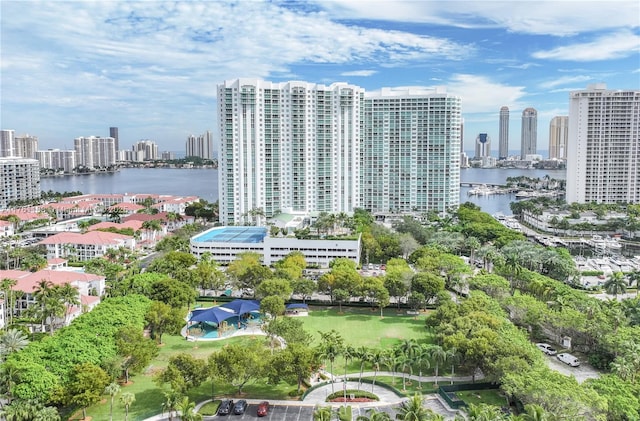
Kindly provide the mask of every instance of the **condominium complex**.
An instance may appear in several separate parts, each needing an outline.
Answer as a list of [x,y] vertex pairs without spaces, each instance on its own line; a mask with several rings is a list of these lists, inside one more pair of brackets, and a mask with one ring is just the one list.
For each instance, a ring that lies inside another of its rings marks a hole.
[[567,165],[567,202],[590,203],[640,203],[640,90],[608,90],[605,84],[595,84],[582,91],[570,92]]
[[14,130],[6,130],[2,129],[4,130],[0,130],[0,157],[13,157],[17,155],[15,155],[14,134]]
[[133,145],[132,148],[135,161],[145,161],[156,160],[159,158],[158,151],[158,147],[156,142],[149,140],[140,140]]
[[76,154],[76,161],[78,166],[83,166],[92,169],[113,167],[116,163],[116,157],[115,142],[114,138],[110,137],[88,136],[90,137],[79,137],[74,139],[74,147]]
[[569,116],[556,116],[550,121],[549,140],[549,158],[554,159],[567,160],[567,148],[569,120]]
[[526,108],[522,114],[521,139],[521,159],[527,159],[527,155],[535,155],[537,152],[537,111],[533,108]]
[[206,133],[199,136],[190,135],[187,139],[186,144],[186,157],[190,157],[190,156],[203,158],[204,159],[213,159],[213,137],[211,132],[207,131]]
[[459,158],[461,121],[460,98],[448,96],[445,92],[384,89],[376,93],[366,94],[363,88],[345,83],[335,83],[329,86],[297,81],[275,83],[254,79],[237,79],[218,86],[220,145],[219,168],[220,221],[224,224],[245,222],[247,216],[257,212],[269,217],[281,212],[308,214],[313,212],[348,213],[359,207],[375,212],[443,210],[459,205]]
[[359,201],[355,206],[374,212],[397,212],[402,213],[434,211],[442,212],[459,205],[460,150],[462,118],[460,98],[448,95],[443,88],[428,90],[415,88],[399,89],[384,88],[376,93],[365,93],[360,110],[360,164]]
[[500,108],[499,125],[499,150],[498,157],[501,161],[508,157],[509,141],[509,108],[505,106]]
[[474,159],[479,159],[490,156],[490,152],[491,140],[487,133],[479,133],[475,141],[475,154]]
[[47,150],[41,150],[36,152],[36,158],[39,162],[41,168],[57,171],[61,171],[65,173],[72,173],[76,167],[76,150],[71,150],[49,149]]
[[0,209],[4,209],[8,207],[10,203],[18,200],[25,201],[39,199],[41,194],[40,185],[40,177],[39,164],[37,160],[33,159],[14,157],[2,157],[0,160]]

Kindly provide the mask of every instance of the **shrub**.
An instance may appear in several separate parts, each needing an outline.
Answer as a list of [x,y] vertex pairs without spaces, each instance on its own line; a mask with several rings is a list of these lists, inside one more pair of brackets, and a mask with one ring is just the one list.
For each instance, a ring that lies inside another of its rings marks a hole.
[[199,409],[198,413],[204,416],[212,416],[216,415],[217,412],[220,404],[221,404],[221,400],[215,400],[205,404]]
[[[352,394],[355,399],[362,398],[370,399],[375,401],[379,400],[378,396],[372,393],[363,390],[351,389],[346,390],[346,394],[349,398]],[[328,395],[326,401],[331,401],[331,400],[344,397],[345,391],[338,391]]]

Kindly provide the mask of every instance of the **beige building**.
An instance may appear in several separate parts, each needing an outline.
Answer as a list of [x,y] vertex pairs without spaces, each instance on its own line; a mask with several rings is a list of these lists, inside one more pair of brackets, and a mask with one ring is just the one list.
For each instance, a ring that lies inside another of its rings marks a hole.
[[567,150],[569,118],[569,116],[556,116],[550,121],[549,140],[549,159],[556,159],[567,160]]

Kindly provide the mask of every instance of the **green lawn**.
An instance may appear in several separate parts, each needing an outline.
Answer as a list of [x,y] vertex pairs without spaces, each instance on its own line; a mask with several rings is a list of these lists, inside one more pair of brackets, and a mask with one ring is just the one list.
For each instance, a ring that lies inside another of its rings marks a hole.
[[[367,308],[344,308],[340,315],[336,309],[312,309],[309,316],[302,318],[306,330],[314,336],[314,346],[319,343],[319,331],[327,331],[334,329],[340,332],[346,343],[356,348],[362,346],[381,349],[391,347],[405,339],[414,338],[420,343],[430,342],[431,338],[424,326],[424,315],[416,317],[396,314],[395,309],[385,310],[382,320],[378,311],[372,311]],[[122,387],[121,392],[132,392],[137,399],[130,409],[130,421],[142,420],[161,412],[161,405],[164,400],[163,391],[153,381],[154,374],[166,367],[171,356],[185,351],[197,358],[205,359],[216,350],[230,343],[240,343],[252,340],[264,340],[262,336],[252,337],[248,336],[227,339],[222,341],[210,341],[190,342],[179,336],[164,335],[159,354],[152,362],[145,372],[132,378],[133,383]],[[245,387],[243,397],[247,398],[282,399],[292,399],[287,394],[296,388],[292,385],[266,385],[261,382],[257,384],[250,384]],[[88,409],[87,414],[95,420],[109,419],[109,400],[108,395],[105,401]],[[192,401],[199,402],[212,398],[211,383],[206,382],[201,386],[190,391],[188,395]],[[216,397],[233,396],[236,390],[230,386],[216,386],[215,393]],[[124,409],[118,401],[118,394],[114,402],[114,419],[124,419]],[[334,363],[334,372],[344,374],[344,360],[339,357]],[[360,368],[359,361],[349,362],[348,373],[358,373]],[[364,369],[370,370],[371,366]]]
[[482,390],[460,391],[456,392],[456,395],[462,400],[468,404],[474,404],[476,405],[482,403],[497,406],[499,407],[508,406],[508,402],[498,389],[490,389],[488,390]]

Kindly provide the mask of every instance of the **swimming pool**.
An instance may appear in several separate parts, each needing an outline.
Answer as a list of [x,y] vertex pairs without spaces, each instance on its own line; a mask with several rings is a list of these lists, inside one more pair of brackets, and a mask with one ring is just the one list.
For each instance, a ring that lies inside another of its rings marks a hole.
[[259,243],[263,241],[267,234],[267,229],[263,227],[254,227],[233,226],[229,227],[224,227],[214,228],[203,233],[193,238],[193,242],[212,242],[235,243]]

